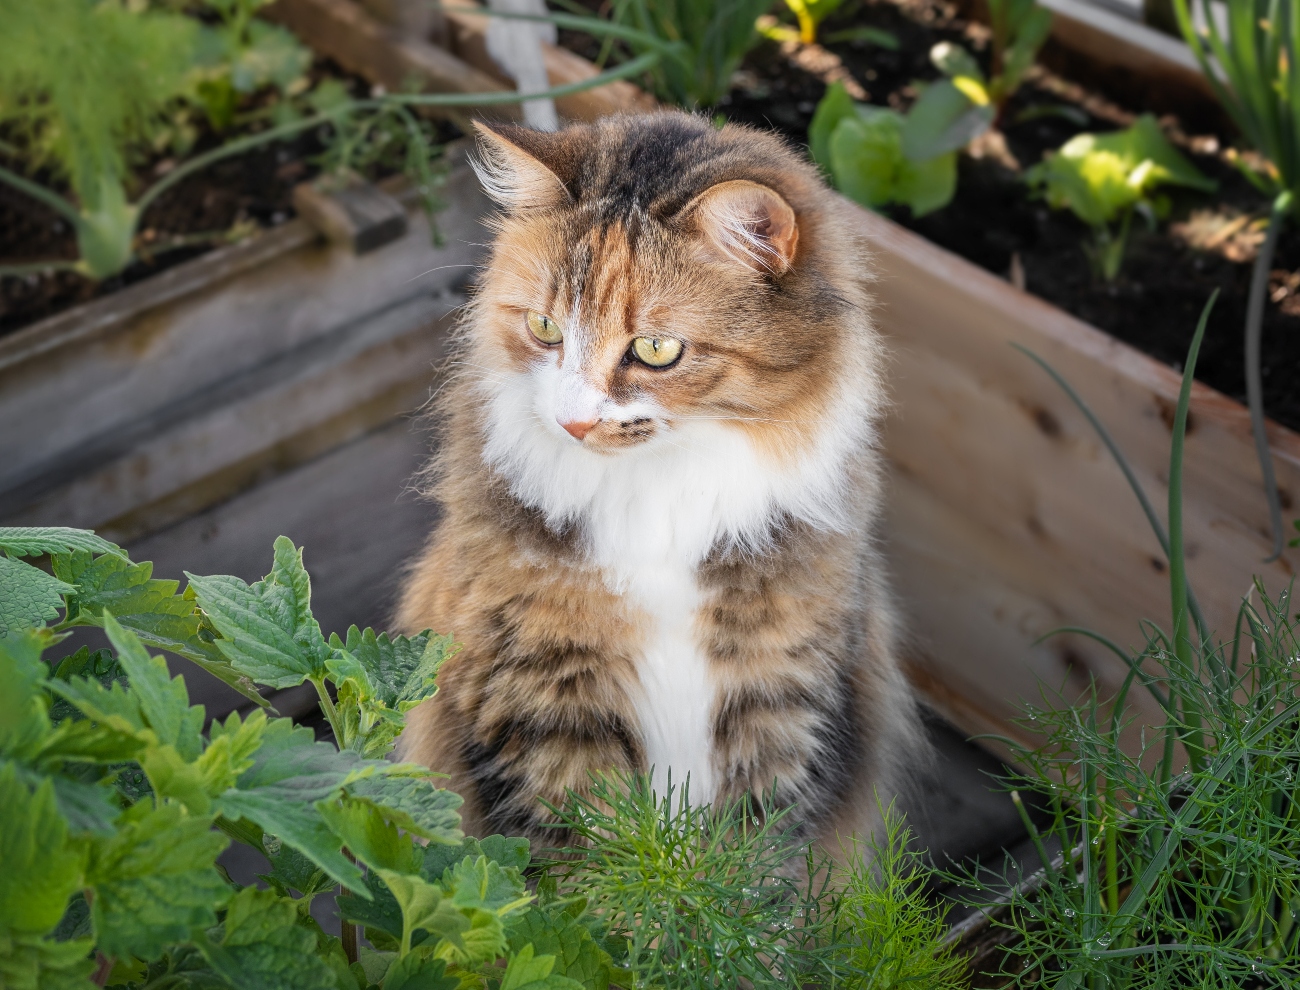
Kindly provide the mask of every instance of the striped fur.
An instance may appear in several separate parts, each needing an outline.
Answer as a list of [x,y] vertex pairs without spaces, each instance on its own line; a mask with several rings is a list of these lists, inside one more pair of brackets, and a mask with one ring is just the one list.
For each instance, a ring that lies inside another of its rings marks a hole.
[[[619,118],[548,134],[513,128],[482,129],[485,185],[503,204],[491,260],[461,328],[452,378],[436,402],[444,437],[429,476],[444,513],[428,547],[412,566],[400,609],[401,627],[449,629],[465,647],[442,671],[440,694],[411,715],[403,755],[449,773],[466,800],[467,829],[521,833],[549,841],[541,798],[557,803],[596,770],[654,771],[657,781],[690,775],[692,799],[703,802],[772,788],[822,838],[872,825],[875,784],[891,791],[894,774],[918,745],[915,706],[894,658],[893,612],[876,538],[883,477],[876,430],[884,406],[883,351],[870,319],[869,256],[812,168],[775,137],[678,113]],[[636,336],[671,336],[684,342],[682,357],[668,369],[651,369],[628,358]],[[531,336],[524,319],[529,309],[549,315],[563,328],[564,341],[549,347]],[[576,417],[597,422],[580,441],[560,427]]]

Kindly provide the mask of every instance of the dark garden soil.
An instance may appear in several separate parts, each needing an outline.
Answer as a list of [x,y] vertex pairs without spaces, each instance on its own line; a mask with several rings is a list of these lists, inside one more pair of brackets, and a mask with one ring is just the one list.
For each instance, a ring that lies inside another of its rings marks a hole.
[[[1167,189],[1174,204],[1171,216],[1150,233],[1136,220],[1119,280],[1110,286],[1093,277],[1081,246],[1088,229],[1067,212],[1053,211],[1030,195],[1019,173],[1080,131],[1125,127],[1147,106],[1123,104],[1124,86],[1104,86],[1106,94],[1038,68],[1008,105],[1002,126],[1007,156],[985,141],[981,156],[962,155],[957,196],[946,208],[916,219],[906,207],[885,210],[897,222],[1000,276],[1020,280],[1028,290],[1176,368],[1180,367],[1203,305],[1216,288],[1221,292],[1198,365],[1199,379],[1244,402],[1243,330],[1251,264],[1262,234],[1249,223],[1267,210],[1263,198],[1221,155],[1233,141],[1216,106],[1204,106],[1183,117],[1162,116],[1167,131],[1199,169],[1219,181],[1218,193],[1210,195]],[[766,41],[748,55],[729,95],[717,109],[729,119],[776,130],[802,145],[827,80],[844,71],[865,90],[869,102],[905,110],[914,98],[913,81],[938,78],[928,53],[938,41],[960,42],[987,62],[986,27],[960,18],[954,5],[936,0],[851,0],[820,29],[826,44],[808,49]],[[1276,258],[1264,331],[1264,381],[1266,409],[1271,417],[1300,430],[1300,280],[1300,233],[1294,223],[1284,231]],[[860,41],[836,42],[834,33],[862,25],[887,30],[898,39],[897,51]],[[572,47],[591,47],[588,40],[568,35]]]
[[[142,241],[137,261],[120,275],[96,284],[72,272],[61,271],[0,278],[0,336],[75,305],[115,291],[198,256],[231,239],[281,225],[295,216],[291,201],[294,185],[318,175],[323,136],[310,132],[290,141],[278,142],[217,163],[198,172],[162,195],[147,211],[138,228]],[[70,224],[47,207],[0,182],[0,265],[77,258],[75,235]],[[135,186],[127,191],[133,198],[177,164],[173,158],[160,156],[137,169]],[[311,73],[314,79],[327,77],[344,80],[358,97],[368,94],[368,85],[325,60],[318,60]],[[238,135],[203,130],[190,155],[194,157]],[[440,139],[450,140],[459,134],[448,125],[440,125]],[[20,164],[0,157],[0,163],[24,172]],[[172,245],[181,238],[197,242],[178,247]],[[38,180],[48,182],[50,177],[37,175]]]

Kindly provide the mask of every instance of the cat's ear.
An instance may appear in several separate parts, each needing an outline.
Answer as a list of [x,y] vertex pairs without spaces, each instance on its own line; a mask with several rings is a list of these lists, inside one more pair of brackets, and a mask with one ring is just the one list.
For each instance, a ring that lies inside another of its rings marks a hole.
[[688,209],[694,217],[706,254],[732,260],[760,272],[781,275],[792,266],[800,234],[794,211],[782,196],[767,186],[747,180],[731,180],[714,185],[698,196]]
[[481,183],[491,197],[512,212],[553,208],[572,201],[572,197],[556,169],[545,162],[549,159],[566,159],[566,143],[558,134],[538,131],[516,125],[490,124],[476,121],[474,125],[478,133],[480,156],[473,163]]

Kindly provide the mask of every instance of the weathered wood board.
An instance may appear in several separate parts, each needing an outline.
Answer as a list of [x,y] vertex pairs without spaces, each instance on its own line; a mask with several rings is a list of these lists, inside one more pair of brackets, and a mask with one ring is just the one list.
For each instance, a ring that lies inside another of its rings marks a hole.
[[425,216],[412,206],[409,233],[398,241],[361,256],[325,243],[298,221],[215,258],[210,255],[175,270],[189,276],[185,291],[122,300],[123,293],[26,329],[0,343],[0,516],[14,525],[50,522],[98,528],[114,539],[137,539],[382,424],[422,403],[459,297],[452,289],[471,276],[484,238],[478,219],[488,205],[468,167],[455,167],[443,192],[449,207],[436,217],[443,245],[434,246]]
[[[876,252],[880,325],[891,341],[895,360],[891,377],[896,404],[885,438],[893,473],[887,536],[900,599],[909,615],[914,678],[940,710],[964,729],[1026,736],[1010,725],[1018,700],[1041,702],[1041,687],[1082,690],[1091,674],[1104,694],[1118,689],[1126,670],[1117,658],[1083,637],[1069,636],[1034,646],[1036,638],[1061,625],[1085,626],[1131,647],[1143,643],[1137,623],[1146,617],[1168,627],[1170,607],[1163,554],[1124,478],[1079,411],[1039,367],[1009,345],[1014,341],[1033,350],[1065,376],[1108,426],[1157,507],[1167,502],[1170,425],[1181,379],[1172,369],[875,214],[853,207]],[[1268,566],[1261,562],[1270,550],[1266,512],[1245,407],[1199,384],[1193,390],[1184,482],[1189,575],[1212,628],[1230,636],[1238,605],[1257,573],[1274,593],[1284,588],[1294,572],[1287,556]],[[1270,423],[1270,436],[1285,505],[1300,491],[1300,436]],[[1141,707],[1153,704],[1145,694],[1133,692],[1129,698]]]

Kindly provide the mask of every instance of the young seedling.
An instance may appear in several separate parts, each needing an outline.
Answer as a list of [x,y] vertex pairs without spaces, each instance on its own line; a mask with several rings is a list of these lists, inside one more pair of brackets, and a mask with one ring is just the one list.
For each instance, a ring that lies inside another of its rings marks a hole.
[[729,90],[731,77],[745,55],[759,39],[756,20],[771,6],[769,0],[613,0],[611,16],[614,24],[633,30],[622,39],[634,55],[661,54],[650,74],[655,92],[663,99],[689,109],[714,107]]
[[1151,224],[1168,213],[1168,200],[1157,192],[1161,186],[1176,185],[1211,192],[1217,185],[1188,162],[1165,138],[1154,117],[1144,114],[1129,129],[1105,134],[1086,133],[1075,136],[1049,157],[1025,172],[1025,179],[1054,209],[1068,209],[1092,229],[1091,240],[1084,248],[1095,273],[1107,283],[1118,278],[1134,213],[1140,214]]
[[[383,158],[399,160],[432,206],[434,179],[429,161],[435,152],[409,106],[479,106],[520,101],[518,93],[464,94],[393,94],[370,100],[351,100],[338,91],[320,87],[315,112],[237,139],[187,160],[131,201],[127,191],[129,166],[158,131],[163,111],[186,92],[193,72],[202,60],[200,22],[178,14],[155,12],[136,13],[116,3],[90,4],[80,0],[54,0],[39,6],[20,0],[0,0],[0,122],[12,122],[40,163],[68,180],[72,199],[0,165],[0,181],[41,202],[65,219],[76,232],[79,256],[75,261],[53,260],[0,267],[0,277],[64,268],[98,281],[119,274],[135,260],[140,247],[137,230],[141,218],[163,193],[214,163],[324,125],[335,137],[325,156],[328,164],[343,171]],[[672,47],[656,43],[640,57],[586,80],[529,96],[563,96],[653,69]],[[255,30],[241,19],[261,4],[256,0],[211,0],[231,15],[226,30],[253,38],[284,38]],[[618,32],[618,27],[587,17],[594,24]],[[242,85],[239,71],[233,72],[231,87]]]
[[[1267,234],[1255,261],[1249,293],[1245,332],[1245,366],[1248,403],[1274,538],[1270,561],[1282,554],[1283,538],[1281,507],[1265,427],[1260,356],[1262,327],[1268,281],[1279,236],[1287,219],[1300,219],[1300,12],[1294,3],[1281,0],[1228,0],[1217,7],[1204,0],[1199,5],[1201,28],[1191,15],[1197,0],[1173,0],[1180,29],[1222,104],[1236,123],[1247,144],[1263,158],[1258,164],[1245,155],[1235,158],[1244,175],[1271,201]],[[1215,15],[1226,7],[1226,34]]]
[[972,104],[948,79],[929,84],[908,113],[854,102],[841,83],[833,83],[817,108],[809,130],[810,152],[843,194],[873,210],[890,203],[906,204],[919,217],[947,205],[955,194],[957,177],[956,152],[987,127],[992,111]]
[[1032,0],[988,0],[992,34],[990,72],[987,78],[973,56],[964,47],[948,42],[939,43],[931,50],[931,60],[976,107],[994,107],[995,115],[990,121],[990,127],[1000,120],[1005,105],[1021,84],[1051,30],[1053,14]]

